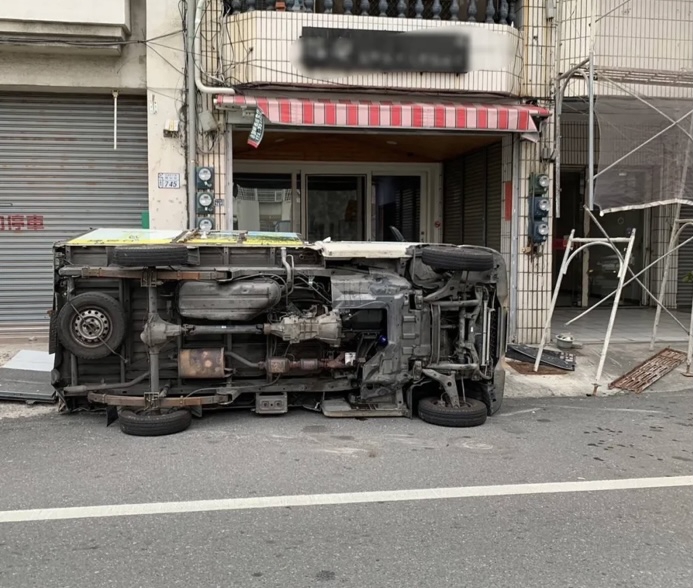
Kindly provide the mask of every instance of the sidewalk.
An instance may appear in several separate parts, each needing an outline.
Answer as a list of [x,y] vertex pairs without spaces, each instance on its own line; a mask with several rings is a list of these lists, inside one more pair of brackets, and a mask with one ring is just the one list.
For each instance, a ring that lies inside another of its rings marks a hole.
[[[50,389],[49,373],[45,371],[48,344],[46,338],[33,337],[17,338],[0,340],[0,389],[15,391],[28,390],[34,392],[42,391],[47,393]],[[33,403],[20,400],[0,400],[0,420],[38,416],[56,411],[56,405],[47,403]],[[39,371],[35,369],[24,370],[3,367],[22,351],[39,353],[43,356],[36,366],[27,366],[20,364],[20,367],[37,367]]]
[[[595,379],[603,343],[592,343],[569,352],[575,355],[576,367],[575,371],[562,371],[554,369],[552,375],[539,375],[531,372],[533,368],[530,363],[520,367],[524,373],[520,373],[512,367],[518,363],[508,360],[505,393],[506,397],[560,397],[593,395]],[[686,353],[686,343],[658,343],[651,352],[648,343],[613,343],[609,347],[597,395],[610,395],[626,393],[618,389],[608,390],[608,384],[667,347]],[[648,387],[647,391],[674,391],[693,390],[693,379],[682,375],[686,368],[685,363]]]

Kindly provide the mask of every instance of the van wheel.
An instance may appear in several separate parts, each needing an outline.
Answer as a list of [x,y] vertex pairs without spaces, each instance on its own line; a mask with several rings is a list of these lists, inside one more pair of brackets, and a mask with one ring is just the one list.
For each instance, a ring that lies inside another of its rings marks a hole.
[[447,405],[438,397],[428,397],[420,400],[418,406],[418,413],[420,418],[426,422],[440,426],[453,427],[471,427],[483,425],[487,419],[487,408],[485,404],[479,400],[468,398],[464,401],[460,400],[460,407],[452,407]]
[[173,434],[181,432],[185,430],[190,426],[192,418],[189,410],[175,410],[163,412],[137,413],[131,410],[124,409],[119,412],[119,419],[121,431],[126,434],[137,436],[159,436]]
[[442,247],[429,246],[421,250],[421,260],[427,265],[437,270],[454,271],[488,271],[494,269],[495,261],[493,256],[490,252],[481,250],[468,248]]
[[126,319],[124,311],[120,303],[111,296],[98,292],[86,292],[69,299],[58,314],[56,322],[57,337],[64,347],[78,358],[87,359],[100,359],[109,356],[121,345],[125,336],[126,328]]
[[172,245],[163,246],[128,246],[114,247],[112,255],[112,262],[116,265],[123,267],[162,267],[188,265],[189,261],[188,247],[183,245]]

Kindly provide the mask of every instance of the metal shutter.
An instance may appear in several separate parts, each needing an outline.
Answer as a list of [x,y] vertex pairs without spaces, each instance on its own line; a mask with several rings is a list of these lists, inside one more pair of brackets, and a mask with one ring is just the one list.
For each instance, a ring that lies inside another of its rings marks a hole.
[[486,160],[487,156],[486,149],[467,155],[465,159],[464,176],[463,221],[463,230],[464,244],[484,246],[486,242],[486,223],[485,219],[486,199]]
[[117,150],[114,150],[114,133],[113,100],[112,95],[0,94],[0,331],[31,328],[41,329],[47,326],[46,312],[52,307],[52,243],[98,227],[132,228],[141,226],[141,212],[148,210],[147,117],[146,97],[118,97]]
[[464,159],[458,159],[444,164],[444,171],[443,220],[443,242],[453,244],[463,244],[463,211],[464,163]]
[[421,195],[420,182],[417,178],[417,186],[412,185],[410,177],[402,180],[402,185],[399,191],[399,196],[401,216],[401,230],[406,240],[417,243],[420,239],[420,203]]
[[486,175],[487,179],[486,214],[486,246],[494,249],[500,252],[501,244],[502,200],[502,145],[499,143],[489,147],[487,151],[487,168]]
[[[683,280],[691,272],[693,272],[693,242],[685,245],[678,250],[678,261],[676,306],[678,310],[689,311],[693,302],[693,284]],[[680,218],[685,219],[693,219],[693,207],[684,205],[681,208]],[[678,242],[680,243],[693,236],[693,229],[687,227],[683,230]]]

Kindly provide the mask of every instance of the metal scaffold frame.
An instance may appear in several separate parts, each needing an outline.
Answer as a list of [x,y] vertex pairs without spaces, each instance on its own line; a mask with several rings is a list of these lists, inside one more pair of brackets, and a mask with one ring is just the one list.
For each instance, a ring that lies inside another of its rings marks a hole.
[[[693,304],[691,308],[690,323],[687,328],[664,304],[668,277],[671,267],[672,255],[685,245],[693,241],[691,237],[677,244],[684,230],[693,226],[693,219],[681,219],[680,215],[687,171],[693,156],[690,142],[686,150],[681,182],[668,247],[665,253],[636,273],[629,265],[636,231],[632,230],[629,237],[611,238],[594,215],[594,192],[596,179],[671,129],[678,127],[693,143],[693,107],[681,117],[674,119],[624,84],[630,83],[693,87],[693,75],[689,72],[673,72],[669,75],[662,71],[653,79],[652,72],[600,70],[595,62],[595,5],[593,1],[590,19],[589,55],[573,67],[558,76],[554,81],[555,95],[555,202],[556,218],[560,216],[561,117],[565,93],[569,83],[576,79],[583,79],[587,87],[588,111],[588,143],[587,200],[584,206],[585,213],[604,236],[603,238],[575,238],[575,228],[570,233],[559,275],[556,282],[538,353],[534,365],[534,372],[538,371],[544,349],[548,342],[553,315],[561,284],[570,263],[577,255],[596,245],[607,246],[615,252],[619,260],[618,284],[615,290],[566,323],[570,325],[613,297],[613,303],[596,375],[595,390],[599,387],[622,291],[625,286],[635,281],[654,302],[657,307],[649,349],[654,349],[662,309],[687,333],[688,344],[685,376],[693,376],[691,369],[693,361]],[[664,128],[639,144],[606,167],[595,173],[595,80],[605,82],[644,104],[665,118],[669,124]],[[664,260],[664,268],[658,295],[654,295],[640,279],[641,275]],[[559,63],[560,34],[557,36],[555,61]],[[618,244],[628,243],[624,256],[618,248]],[[688,130],[681,124],[690,117],[690,124]],[[560,31],[560,22],[557,18],[555,31]],[[625,280],[629,272],[630,278]]]

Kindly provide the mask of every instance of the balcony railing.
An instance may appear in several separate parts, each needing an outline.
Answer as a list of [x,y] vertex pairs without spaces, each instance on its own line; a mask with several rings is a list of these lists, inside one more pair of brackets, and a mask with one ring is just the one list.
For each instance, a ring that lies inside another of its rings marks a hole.
[[515,26],[518,1],[505,0],[326,0],[223,0],[223,11],[226,16],[258,10],[332,14],[397,18],[406,18],[451,21],[462,21]]

